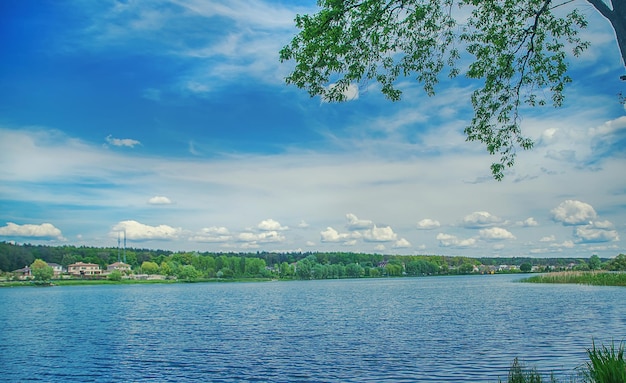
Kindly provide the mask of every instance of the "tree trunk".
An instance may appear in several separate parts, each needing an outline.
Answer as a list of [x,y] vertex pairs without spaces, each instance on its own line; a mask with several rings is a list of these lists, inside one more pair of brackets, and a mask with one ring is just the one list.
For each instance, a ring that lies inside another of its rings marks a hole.
[[614,13],[614,17],[611,19],[609,19],[616,33],[617,40],[621,53],[623,62],[626,67],[626,2],[622,0],[618,0],[613,2]]
[[[586,0],[610,22],[615,32],[618,45],[622,58],[622,63],[626,68],[626,1],[622,0],[611,0],[612,9],[602,0]],[[624,80],[626,77],[622,76]]]

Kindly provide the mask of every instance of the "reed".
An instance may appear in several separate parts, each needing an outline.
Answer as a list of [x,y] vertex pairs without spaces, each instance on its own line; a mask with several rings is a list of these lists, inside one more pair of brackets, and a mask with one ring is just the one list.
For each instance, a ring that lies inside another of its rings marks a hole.
[[592,348],[587,350],[589,360],[582,369],[583,378],[585,383],[622,383],[626,382],[626,362],[624,358],[624,344],[622,343],[616,348],[613,341],[610,346],[603,345],[597,348],[594,341]]
[[[507,383],[541,383],[545,382],[556,383],[557,381],[553,375],[550,376],[550,380],[543,380],[542,376],[537,371],[535,368],[530,369],[526,367],[516,358],[515,358],[509,372],[508,376]],[[502,383],[500,379],[498,383]]]
[[521,280],[521,282],[540,283],[563,283],[592,285],[609,286],[626,286],[626,273],[622,272],[592,271],[568,271],[564,272],[558,272],[538,275],[527,278]]
[[[624,358],[625,348],[624,343],[620,343],[619,347],[615,346],[613,341],[610,346],[603,345],[597,348],[594,341],[591,348],[587,350],[587,355],[589,360],[578,368],[578,377],[572,376],[569,381],[571,383],[626,383],[626,362]],[[509,371],[507,383],[542,383],[544,382],[557,383],[558,381],[552,373],[547,381],[536,370],[525,367],[516,357]],[[503,383],[500,379],[498,383]]]

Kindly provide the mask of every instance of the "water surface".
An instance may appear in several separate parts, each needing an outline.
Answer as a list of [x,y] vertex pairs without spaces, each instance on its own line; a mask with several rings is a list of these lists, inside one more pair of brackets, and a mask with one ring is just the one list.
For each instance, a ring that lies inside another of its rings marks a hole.
[[516,357],[546,373],[553,371],[562,378],[570,374],[587,358],[585,352],[594,338],[597,343],[626,340],[626,288],[515,283],[519,276],[498,275],[494,276],[337,280],[291,282],[72,286],[45,288],[0,288],[0,363],[2,367],[1,381],[88,382],[425,382],[497,382],[499,377],[505,378],[511,362]]

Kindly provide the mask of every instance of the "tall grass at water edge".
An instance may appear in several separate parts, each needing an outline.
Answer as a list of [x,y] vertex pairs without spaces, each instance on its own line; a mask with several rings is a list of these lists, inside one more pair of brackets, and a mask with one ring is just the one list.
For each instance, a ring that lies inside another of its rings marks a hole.
[[568,271],[564,272],[557,272],[538,275],[527,278],[521,280],[521,282],[542,283],[559,283],[580,284],[606,286],[626,286],[626,273],[622,272],[592,271]]
[[596,349],[595,342],[592,348],[587,351],[589,360],[581,370],[586,382],[595,383],[626,383],[626,362],[624,358],[624,344],[622,343],[617,349],[613,343],[608,347],[604,345]]
[[[584,364],[578,368],[578,376],[572,376],[568,382],[573,383],[579,382],[584,383],[626,383],[626,361],[624,357],[625,346],[623,342],[616,348],[614,342],[609,346],[596,347],[594,342],[591,349],[586,350],[589,360]],[[525,367],[516,357],[509,371],[507,383],[560,383],[552,374],[546,379],[535,369]],[[498,383],[502,383],[501,379]]]

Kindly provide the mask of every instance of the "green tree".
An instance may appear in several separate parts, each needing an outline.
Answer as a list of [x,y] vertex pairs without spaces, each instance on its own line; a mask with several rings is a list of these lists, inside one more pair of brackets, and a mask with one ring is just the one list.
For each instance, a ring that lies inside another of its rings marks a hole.
[[473,272],[474,266],[472,263],[465,263],[460,266],[457,268],[459,274],[469,274]]
[[279,267],[280,273],[280,277],[283,278],[288,278],[293,276],[294,275],[294,271],[293,266],[289,264],[286,262],[282,262]]
[[204,255],[193,258],[192,265],[199,271],[205,274],[210,274],[214,273],[215,269],[215,259],[208,255]]
[[30,266],[32,275],[36,281],[44,282],[49,280],[53,277],[54,273],[53,268],[49,266],[46,262],[40,259],[36,259]]
[[591,256],[588,262],[589,268],[592,270],[596,270],[600,269],[601,265],[601,261],[599,257],[599,256],[594,254],[594,255]]
[[624,254],[619,254],[619,255],[612,259],[607,263],[607,269],[613,271],[626,271],[626,255]]
[[266,267],[266,263],[264,259],[256,258],[247,258],[245,262],[245,274],[251,276],[258,276],[263,275]]
[[588,271],[590,270],[590,266],[583,260],[579,260],[579,263],[574,266],[573,269],[573,270],[578,271]]
[[196,279],[200,276],[200,272],[196,270],[194,266],[192,265],[183,265],[183,266],[179,268],[178,273],[178,275],[177,275],[179,279],[188,281],[192,281]]
[[363,269],[359,264],[355,263],[351,263],[347,265],[346,266],[346,275],[350,278],[359,278],[363,272]]
[[[490,166],[494,177],[501,181],[505,169],[514,165],[516,148],[531,149],[533,141],[521,133],[518,110],[522,105],[537,106],[551,102],[556,108],[562,104],[564,87],[570,81],[566,51],[571,48],[574,57],[579,55],[590,45],[579,37],[579,31],[588,25],[582,10],[570,5],[571,1],[533,0],[503,1],[487,0],[317,0],[321,9],[314,15],[298,15],[294,22],[301,31],[280,52],[280,61],[295,60],[295,69],[286,79],[287,83],[307,90],[311,96],[319,95],[327,101],[346,101],[347,90],[359,82],[377,81],[384,95],[393,101],[400,100],[402,92],[395,86],[399,77],[415,75],[428,95],[433,95],[441,74],[445,69],[451,78],[462,74],[458,59],[469,60],[469,66],[463,66],[465,76],[479,81],[482,85],[470,97],[475,115],[465,130],[468,140],[482,142],[489,153],[501,157]],[[622,57],[626,64],[626,2],[622,0],[609,0],[611,7],[602,0],[586,0],[613,25]]]
[[65,267],[66,267],[69,265],[77,262],[77,258],[75,255],[69,254],[64,254],[61,261],[61,265]]
[[141,265],[141,269],[143,273],[152,275],[153,274],[157,274],[159,271],[159,266],[157,263],[149,261],[144,261]]
[[160,274],[167,276],[172,276],[176,274],[176,271],[175,266],[172,265],[172,263],[164,260],[160,265]]
[[526,273],[530,272],[532,270],[532,266],[531,263],[527,262],[520,264],[520,271]]
[[384,266],[384,268],[387,276],[401,276],[402,274],[402,266],[397,264],[391,263],[391,262]]
[[310,259],[306,258],[305,259],[298,261],[296,267],[296,275],[299,279],[303,279],[307,280],[312,278],[313,276],[313,268],[314,264]]
[[329,278],[329,274],[330,268],[326,265],[315,263],[312,270],[312,274],[315,279],[327,279]]
[[232,278],[234,277],[234,273],[231,269],[224,267],[226,268],[223,268],[216,273],[216,276],[219,278]]
[[114,270],[108,275],[108,279],[112,281],[121,281],[122,279],[122,275],[121,271],[117,270]]

